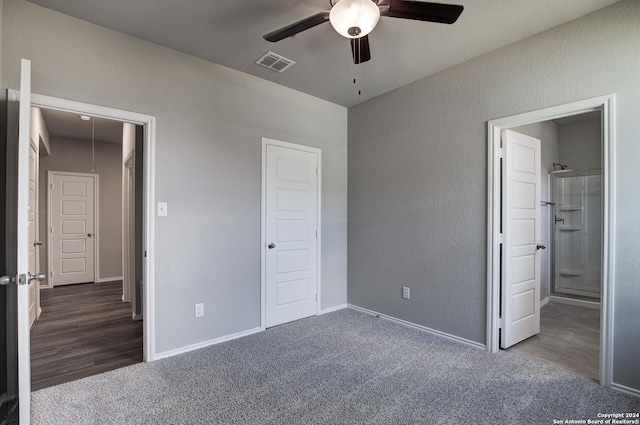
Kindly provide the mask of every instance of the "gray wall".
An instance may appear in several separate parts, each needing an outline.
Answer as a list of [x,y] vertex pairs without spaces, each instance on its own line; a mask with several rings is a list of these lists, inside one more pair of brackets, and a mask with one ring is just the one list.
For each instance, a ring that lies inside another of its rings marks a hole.
[[[640,69],[640,1],[627,0],[595,13],[468,61],[349,109],[349,276],[348,299],[350,303],[482,343],[486,337],[486,247],[487,145],[486,124],[489,120],[616,92],[617,181],[616,224],[614,382],[640,390],[639,338],[640,320],[640,286],[637,279],[640,274],[640,232],[638,184],[640,180],[640,120],[640,85],[637,80]],[[412,287],[412,300],[402,300],[400,288],[403,284]]]
[[587,168],[601,168],[601,137],[602,133],[600,119],[599,119],[568,124],[559,126],[560,148],[560,160],[570,168],[574,169]]
[[53,136],[50,140],[51,148],[51,154],[40,158],[39,193],[39,215],[42,245],[40,252],[40,270],[47,270],[48,249],[46,228],[47,230],[48,171],[63,171],[95,174],[99,175],[99,225],[98,229],[99,256],[99,280],[112,278],[121,279],[122,273],[122,146],[114,143],[95,142],[95,165],[92,165],[92,152],[90,140],[66,139]]
[[[345,108],[263,80],[18,0],[5,0],[3,22],[2,87],[18,87],[19,58],[32,59],[32,91],[37,93],[152,115],[156,117],[156,200],[168,202],[169,216],[156,218],[155,249],[155,306],[156,352],[160,353],[255,328],[260,325],[260,252],[261,138],[265,137],[322,148],[323,169],[322,192],[322,309],[346,303],[347,279],[346,231],[347,209],[347,112]],[[205,303],[205,317],[194,319],[194,303]]]
[[[552,121],[547,121],[514,128],[512,130],[541,140],[541,200],[546,201],[551,201],[548,181],[549,171],[553,171],[553,162],[559,162],[559,143],[558,126]],[[542,252],[540,268],[541,267],[540,299],[543,300],[549,296],[550,292],[550,270],[552,247],[550,229],[552,206],[549,205],[541,207],[541,243],[548,247]]]

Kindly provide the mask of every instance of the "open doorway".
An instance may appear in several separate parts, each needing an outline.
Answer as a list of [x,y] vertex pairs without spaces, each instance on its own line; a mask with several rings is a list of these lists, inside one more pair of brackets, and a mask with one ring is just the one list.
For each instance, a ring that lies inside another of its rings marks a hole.
[[551,362],[574,371],[594,380],[599,380],[600,306],[602,259],[602,130],[601,111],[593,111],[513,128],[510,130],[541,140],[540,183],[541,187],[540,244],[545,248],[537,253],[540,257],[540,332],[508,348],[510,352]]
[[[611,295],[615,283],[612,268],[614,261],[613,221],[614,213],[613,195],[615,184],[613,114],[614,96],[610,95],[491,121],[488,124],[489,153],[488,158],[488,268],[487,333],[488,349],[493,352],[498,351],[504,333],[508,331],[508,322],[518,321],[520,317],[511,317],[503,306],[508,302],[503,295],[503,284],[511,277],[502,265],[509,264],[509,240],[514,235],[503,223],[503,208],[510,208],[511,199],[502,192],[503,166],[508,167],[508,155],[503,144],[503,134],[517,128],[527,130],[526,126],[552,121],[557,127],[588,118],[600,117],[598,125],[601,129],[598,149],[601,153],[600,164],[601,214],[600,247],[595,263],[599,266],[600,284],[600,310],[595,309],[599,317],[598,324],[599,336],[597,345],[599,354],[598,379],[602,385],[610,387],[612,382],[612,353],[613,301]],[[574,304],[597,303],[594,299],[587,300],[585,296],[578,300],[557,293],[558,281],[552,262],[561,260],[552,254],[555,234],[551,230],[560,211],[550,212],[549,208],[554,202],[549,200],[547,192],[547,199],[536,197],[536,209],[545,204],[547,225],[547,244],[543,243],[539,225],[531,226],[531,242],[539,261],[541,250],[547,253],[546,275],[547,279],[546,287],[539,285],[532,299],[531,314],[540,314],[540,303],[545,309],[563,302]],[[556,172],[551,168],[545,185],[540,185],[549,188],[550,180],[559,176],[563,165],[572,166],[556,160]],[[569,249],[554,247],[564,255],[576,253],[575,245],[568,244]],[[566,213],[574,214],[578,209],[576,205],[565,205]],[[533,271],[539,281],[544,273],[542,267]],[[576,306],[567,304],[559,307],[560,311],[567,311]],[[582,252],[572,258],[580,257],[584,260],[588,256]],[[573,271],[577,277],[577,269],[566,268],[562,271]],[[561,230],[578,232],[577,225],[574,231],[568,227]],[[583,195],[570,195],[576,200]],[[539,219],[545,218],[545,214],[540,214]],[[545,249],[551,243],[552,249]],[[538,333],[534,330],[529,336]],[[548,293],[541,294],[547,288]],[[580,232],[585,233],[584,227]]]
[[31,338],[32,389],[34,390],[103,372],[143,361],[142,283],[143,255],[142,239],[143,221],[143,127],[121,121],[45,108],[32,108],[32,117],[44,146],[39,155],[38,218],[40,233],[37,238],[40,251],[39,270],[45,272],[46,279],[40,286],[40,313],[32,325]]

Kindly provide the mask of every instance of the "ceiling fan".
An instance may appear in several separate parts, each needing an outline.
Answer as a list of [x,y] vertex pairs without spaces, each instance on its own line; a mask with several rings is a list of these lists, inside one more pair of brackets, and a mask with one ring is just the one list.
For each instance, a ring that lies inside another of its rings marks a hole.
[[350,39],[353,58],[355,65],[371,59],[368,34],[373,30],[381,16],[450,24],[455,23],[463,10],[463,6],[457,5],[405,0],[330,0],[331,9],[311,16],[264,35],[264,39],[271,42],[276,42],[295,35],[329,20],[336,31],[341,35]]

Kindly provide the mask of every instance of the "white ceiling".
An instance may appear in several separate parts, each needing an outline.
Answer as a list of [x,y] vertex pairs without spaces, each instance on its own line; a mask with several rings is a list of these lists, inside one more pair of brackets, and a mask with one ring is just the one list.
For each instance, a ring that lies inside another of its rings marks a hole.
[[[451,66],[574,19],[614,3],[619,0],[439,0],[444,3],[462,4],[465,9],[455,25],[446,25],[383,17],[370,35],[372,60],[359,65],[353,65],[349,41],[336,33],[328,22],[277,43],[265,42],[262,35],[323,10],[330,10],[329,0],[191,0],[182,2],[167,0],[28,0],[34,3],[262,78],[344,106],[351,106]],[[297,63],[282,74],[259,66],[255,62],[269,50],[293,60]]]
[[121,144],[123,136],[123,126],[122,122],[99,118],[92,118],[95,122],[95,129],[92,128],[92,121],[83,121],[78,114],[49,109],[41,109],[46,126],[50,136],[55,137],[77,139],[91,141],[93,136],[95,141]]

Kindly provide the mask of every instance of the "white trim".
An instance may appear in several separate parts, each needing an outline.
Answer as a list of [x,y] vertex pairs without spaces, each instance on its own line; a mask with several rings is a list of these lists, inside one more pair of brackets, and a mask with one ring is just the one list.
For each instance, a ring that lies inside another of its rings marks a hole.
[[348,308],[349,308],[349,305],[347,304],[343,304],[339,305],[331,307],[325,309],[321,309],[319,315],[322,315],[333,312]]
[[565,297],[553,295],[549,296],[549,300],[556,303],[583,307],[595,309],[601,309],[601,305],[599,302],[595,302]]
[[258,333],[263,331],[260,327],[255,328],[228,335],[194,344],[171,350],[158,353],[155,356],[155,360],[164,359],[196,350],[236,339]]
[[31,105],[36,107],[53,109],[78,114],[82,114],[141,125],[144,127],[144,159],[143,206],[144,212],[143,243],[146,256],[143,266],[144,293],[143,306],[143,316],[148,319],[143,321],[143,359],[147,362],[155,360],[155,236],[155,219],[153,206],[155,202],[155,154],[156,120],[154,116],[100,106],[36,94],[31,95]]
[[94,209],[93,220],[93,236],[92,240],[94,247],[94,263],[93,282],[99,282],[99,262],[100,257],[99,248],[99,233],[97,229],[99,229],[99,175],[94,173],[84,173],[61,171],[55,171],[49,170],[47,174],[47,248],[48,255],[47,262],[47,281],[50,289],[54,287],[55,275],[52,279],[51,273],[53,270],[53,249],[51,228],[52,226],[51,218],[52,214],[52,199],[51,195],[54,176],[70,176],[92,178],[93,180]]
[[96,280],[96,283],[106,283],[108,282],[119,281],[123,279],[123,276],[112,276],[114,277],[110,277],[100,278]]
[[615,383],[612,383],[611,387],[612,389],[632,396],[639,397],[640,397],[640,390]]
[[317,154],[317,165],[318,169],[317,176],[317,237],[316,241],[317,247],[317,282],[316,291],[317,295],[316,308],[316,315],[321,315],[321,275],[322,219],[321,215],[322,187],[321,183],[322,179],[322,153],[320,149],[307,146],[262,137],[262,142],[261,201],[261,297],[260,330],[266,330],[266,241],[266,176],[267,146],[270,145]]
[[602,111],[603,131],[603,212],[602,283],[601,302],[602,308],[601,323],[600,370],[600,381],[603,386],[612,387],[613,355],[613,322],[615,278],[614,270],[615,258],[615,117],[614,109],[615,95],[611,94],[581,101],[489,121],[487,125],[488,144],[487,235],[487,351],[497,352],[499,343],[500,254],[499,230],[500,226],[500,130],[598,110]]
[[408,321],[390,316],[371,310],[350,304],[348,304],[348,308],[385,319],[397,323],[426,332],[435,336],[441,337],[467,345],[477,349],[486,349],[486,345],[464,338],[450,334]]
[[542,300],[541,300],[540,304],[540,308],[541,308],[548,304],[550,300],[550,297],[547,297]]

